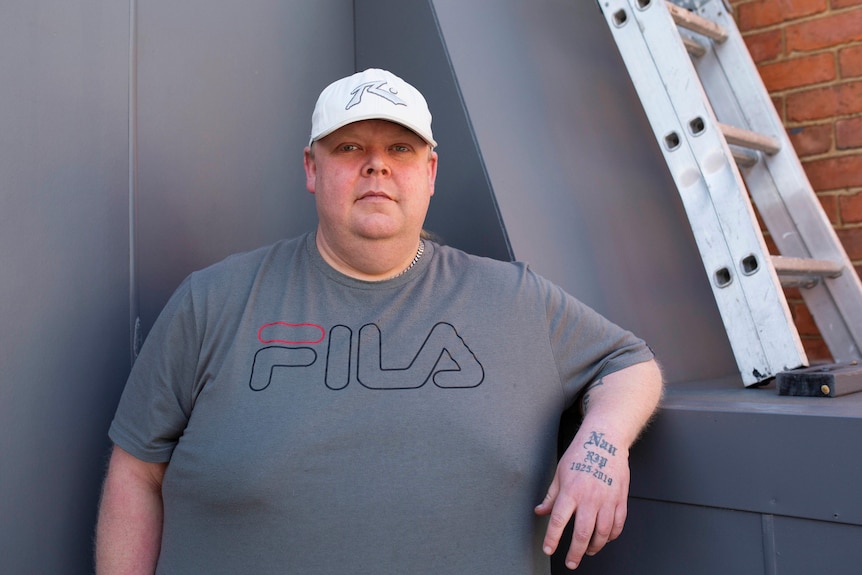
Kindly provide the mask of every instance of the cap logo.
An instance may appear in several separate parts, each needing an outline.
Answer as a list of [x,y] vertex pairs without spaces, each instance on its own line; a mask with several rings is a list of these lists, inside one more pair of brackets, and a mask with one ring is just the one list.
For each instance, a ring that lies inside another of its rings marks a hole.
[[382,88],[388,83],[384,80],[364,83],[355,88],[351,93],[352,97],[345,108],[346,111],[359,104],[362,100],[363,96],[366,92],[383,98],[395,105],[402,105],[407,106],[406,102],[397,96],[397,90],[393,88],[386,89]]

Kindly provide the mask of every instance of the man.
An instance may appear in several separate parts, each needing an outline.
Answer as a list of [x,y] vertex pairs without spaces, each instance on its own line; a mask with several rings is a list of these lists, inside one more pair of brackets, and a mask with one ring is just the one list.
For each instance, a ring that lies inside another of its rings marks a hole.
[[[312,134],[304,155],[308,191],[315,195],[320,220],[316,232],[231,258],[187,277],[160,315],[134,367],[109,433],[115,444],[105,484],[97,533],[97,573],[441,573],[546,573],[564,527],[574,517],[574,537],[565,562],[572,569],[621,533],[626,514],[629,448],[654,411],[661,392],[660,373],[645,343],[609,322],[524,266],[472,256],[422,238],[422,226],[434,188],[438,161],[426,100],[411,86],[387,71],[371,69],[333,83],[321,93],[312,118]],[[554,471],[557,426],[561,412],[580,398],[585,413],[583,425]]]

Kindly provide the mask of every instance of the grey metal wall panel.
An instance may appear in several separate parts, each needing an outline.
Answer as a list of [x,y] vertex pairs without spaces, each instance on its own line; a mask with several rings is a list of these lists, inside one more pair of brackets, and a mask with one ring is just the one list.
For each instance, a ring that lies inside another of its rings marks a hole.
[[646,338],[660,356],[670,381],[705,379],[736,373],[736,367],[680,202],[635,93],[597,5],[593,2],[500,0],[432,0],[432,4],[514,254],[603,313]]
[[[578,569],[590,573],[746,573],[772,575],[812,573],[856,573],[860,562],[858,539],[862,525],[862,501],[857,494],[862,478],[862,465],[854,442],[862,433],[862,393],[829,399],[778,396],[774,386],[760,389],[744,389],[733,378],[719,381],[678,384],[669,389],[657,418],[631,451],[631,496],[627,525],[621,538]],[[560,444],[568,444],[576,429],[577,419],[567,418]],[[762,565],[754,557],[753,545],[762,546]],[[716,527],[707,523],[716,511],[722,518]],[[754,520],[760,521],[762,533],[754,533]],[[554,572],[566,573],[560,562]]]
[[862,502],[857,493],[862,480],[862,460],[854,443],[862,434],[862,394],[853,394],[830,401],[814,401],[810,398],[779,397],[774,389],[742,389],[731,383],[724,386],[712,385],[709,390],[671,391],[661,412],[644,439],[632,452],[632,494],[639,497],[857,525],[862,525]]
[[[819,573],[834,575],[858,574],[862,551],[858,543],[862,534],[862,526],[840,524],[706,507],[634,498],[629,501],[629,515],[623,535],[594,557],[587,557],[578,569],[578,573],[626,575],[656,574],[667,575],[725,575],[730,573],[752,575],[808,575]],[[563,563],[564,554],[557,554],[553,563],[555,573],[566,573]]]
[[0,231],[0,479],[0,572],[90,574],[92,530],[107,448],[105,433],[129,366],[127,85],[129,12],[126,2],[41,0],[37,2],[5,2],[0,5]]
[[329,0],[312,2],[201,0],[178,2],[164,0],[138,3],[138,58],[137,266],[142,324],[146,333],[172,291],[186,274],[231,254],[299,234],[317,226],[313,198],[306,190],[301,156],[310,131],[310,116],[318,93],[333,79],[353,72],[354,56],[352,0]]
[[857,575],[862,569],[862,526],[858,525],[854,526],[784,517],[774,517],[774,533],[776,557],[776,575],[807,575],[819,573],[833,575]]
[[389,69],[415,85],[427,99],[433,115],[432,127],[439,145],[438,176],[425,227],[442,242],[472,253],[509,261],[512,255],[498,211],[457,85],[457,80],[452,72],[431,5],[427,0],[357,0],[355,4],[357,70],[373,67]]
[[[749,575],[766,574],[761,517],[757,514],[688,505],[670,504],[632,498],[629,505],[629,517],[621,537],[610,544],[596,556],[586,558],[577,570],[578,574],[649,575],[726,575],[730,574]],[[571,573],[562,566],[562,557],[555,557],[554,573]]]

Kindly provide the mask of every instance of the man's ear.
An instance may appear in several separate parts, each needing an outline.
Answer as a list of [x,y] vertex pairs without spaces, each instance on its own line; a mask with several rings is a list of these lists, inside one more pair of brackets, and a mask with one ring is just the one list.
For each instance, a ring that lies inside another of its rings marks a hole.
[[438,160],[438,153],[432,150],[429,157],[429,176],[431,195],[433,196],[435,189],[435,185],[437,172]]
[[304,158],[303,162],[306,175],[306,184],[307,190],[314,195],[316,188],[316,165],[313,153],[310,146],[307,146],[304,150]]

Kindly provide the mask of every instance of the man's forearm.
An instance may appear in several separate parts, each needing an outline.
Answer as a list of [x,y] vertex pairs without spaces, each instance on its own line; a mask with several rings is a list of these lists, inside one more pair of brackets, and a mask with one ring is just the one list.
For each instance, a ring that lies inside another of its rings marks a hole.
[[653,415],[662,395],[663,386],[661,372],[655,360],[633,365],[606,376],[590,385],[584,393],[582,401],[584,418],[580,429],[589,432],[612,434],[618,448],[628,449],[633,444]]
[[96,575],[153,575],[160,549],[163,517],[161,482],[166,465],[146,463],[115,447],[103,490],[96,535]]

